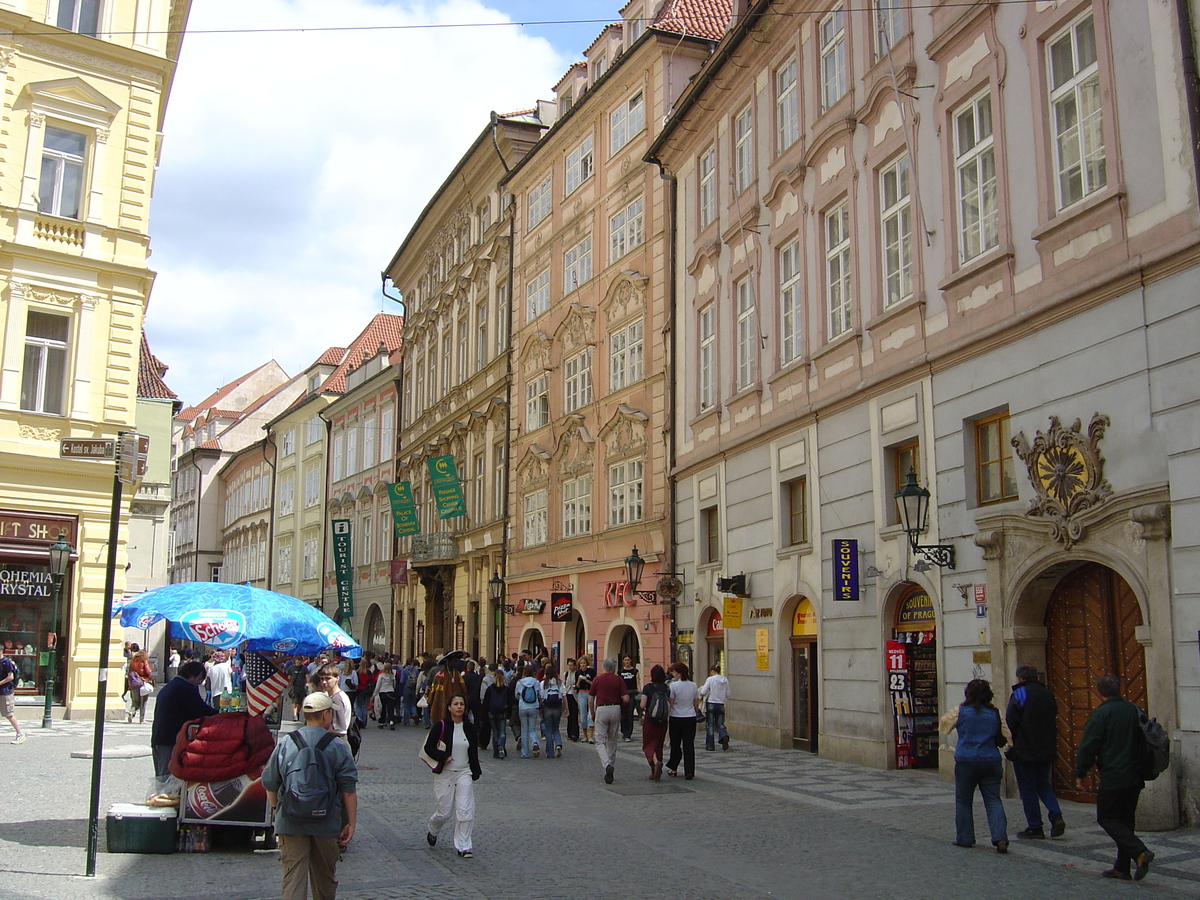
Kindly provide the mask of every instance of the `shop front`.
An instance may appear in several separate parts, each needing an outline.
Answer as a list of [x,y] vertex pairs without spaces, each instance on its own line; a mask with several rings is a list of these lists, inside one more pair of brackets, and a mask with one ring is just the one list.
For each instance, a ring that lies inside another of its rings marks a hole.
[[50,566],[49,549],[61,534],[72,547],[77,546],[77,520],[72,517],[45,515],[29,512],[6,510],[0,512],[0,650],[16,665],[18,676],[15,692],[18,698],[28,698],[29,703],[44,703],[46,682],[51,670],[51,655],[55,654],[56,674],[53,701],[62,705],[68,680],[65,668],[69,652],[67,636],[72,633],[73,560],[57,590]]
[[720,666],[722,672],[728,676],[725,666],[725,637],[722,613],[717,610],[712,610],[703,626],[705,638],[704,657],[704,672],[715,665]]
[[902,586],[891,637],[886,643],[885,654],[887,684],[892,710],[896,768],[938,768],[938,707],[935,609],[931,597],[923,587],[910,584]]
[[794,748],[816,753],[818,749],[818,714],[819,706],[818,693],[817,616],[812,604],[807,598],[800,598],[792,617],[790,640],[792,671],[792,744]]

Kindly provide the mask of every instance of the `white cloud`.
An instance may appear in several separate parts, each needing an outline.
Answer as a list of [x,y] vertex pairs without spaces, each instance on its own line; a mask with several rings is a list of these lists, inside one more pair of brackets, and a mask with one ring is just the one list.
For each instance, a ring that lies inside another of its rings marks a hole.
[[330,345],[347,343],[381,307],[379,274],[436,188],[487,123],[489,112],[532,107],[536,98],[546,96],[567,65],[548,43],[511,27],[204,33],[227,30],[507,22],[503,14],[472,0],[403,4],[350,0],[208,0],[194,4],[164,127],[165,135],[152,210],[153,267],[158,271],[146,325],[153,350],[170,368],[166,381],[185,402],[194,402],[221,384],[273,357],[294,375]]

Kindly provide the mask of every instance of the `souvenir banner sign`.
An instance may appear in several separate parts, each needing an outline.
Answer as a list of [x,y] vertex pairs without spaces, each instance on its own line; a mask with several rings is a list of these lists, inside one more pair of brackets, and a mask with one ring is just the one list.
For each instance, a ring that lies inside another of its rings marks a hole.
[[352,594],[353,580],[351,546],[351,520],[331,520],[339,620],[353,616],[353,605]]
[[857,540],[834,539],[832,543],[833,569],[835,586],[834,591],[834,599],[840,601],[859,601],[859,578]]
[[396,537],[400,537],[418,534],[420,529],[410,482],[405,481],[386,485],[391,506]]
[[439,518],[443,519],[466,515],[465,505],[461,486],[459,482],[454,458],[450,454],[428,459],[427,463],[433,495],[437,508]]

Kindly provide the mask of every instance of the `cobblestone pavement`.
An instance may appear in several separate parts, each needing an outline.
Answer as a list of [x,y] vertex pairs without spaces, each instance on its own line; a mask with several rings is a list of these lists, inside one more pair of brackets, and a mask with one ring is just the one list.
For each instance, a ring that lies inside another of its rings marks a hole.
[[[428,773],[415,756],[423,728],[368,729],[360,761],[360,828],[339,870],[342,900],[519,900],[583,896],[591,900],[763,900],[780,897],[915,900],[993,896],[1042,896],[1083,900],[1138,895],[1170,897],[1200,893],[1200,830],[1143,835],[1158,855],[1149,877],[1136,886],[1099,877],[1112,861],[1112,844],[1094,823],[1094,807],[1064,803],[1069,828],[1063,839],[1029,842],[1014,840],[1008,856],[997,855],[987,844],[982,808],[976,807],[981,844],[970,851],[953,847],[953,788],[937,772],[885,772],[734,742],[729,752],[705,752],[698,744],[696,780],[650,782],[638,743],[621,744],[615,783],[606,787],[594,747],[568,743],[560,760],[495,760],[483,753],[484,777],[477,785],[476,859],[460,860],[447,838],[431,851],[422,839],[433,799]],[[107,854],[102,823],[97,878],[83,878],[90,761],[69,755],[91,747],[91,723],[59,722],[44,732],[34,720],[26,744],[12,747],[0,731],[0,767],[6,787],[0,824],[0,897],[22,900],[193,898],[214,894],[225,900],[264,900],[278,896],[278,854],[248,849],[234,829],[219,829],[214,853],[160,856]],[[150,759],[105,758],[101,806],[139,800],[151,774]],[[106,726],[105,750],[146,746],[150,727],[119,723]],[[1008,799],[1010,833],[1023,827],[1018,801]]]

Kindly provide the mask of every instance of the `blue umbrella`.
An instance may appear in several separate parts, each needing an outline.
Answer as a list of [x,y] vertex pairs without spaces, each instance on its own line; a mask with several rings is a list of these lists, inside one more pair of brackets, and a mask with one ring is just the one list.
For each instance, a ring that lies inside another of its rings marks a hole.
[[145,629],[162,620],[170,622],[170,636],[200,643],[218,649],[226,649],[245,644],[248,650],[313,656],[330,649],[350,658],[362,657],[362,649],[346,632],[318,609],[296,598],[244,584],[230,584],[211,582],[184,582],[153,589],[129,600],[119,610],[121,626]]

